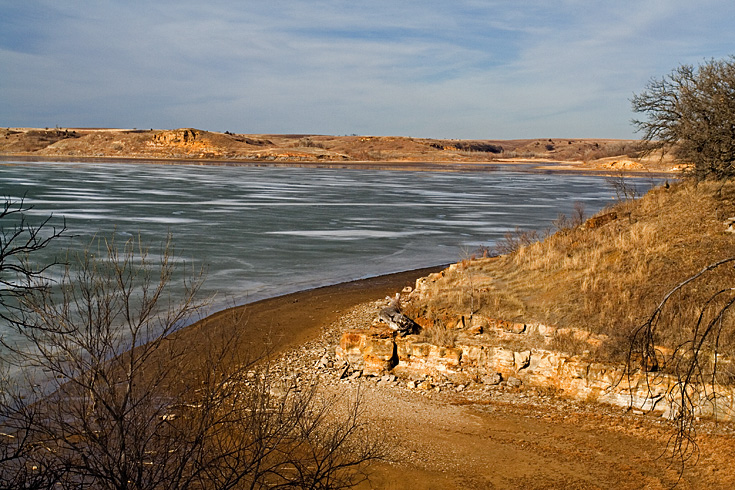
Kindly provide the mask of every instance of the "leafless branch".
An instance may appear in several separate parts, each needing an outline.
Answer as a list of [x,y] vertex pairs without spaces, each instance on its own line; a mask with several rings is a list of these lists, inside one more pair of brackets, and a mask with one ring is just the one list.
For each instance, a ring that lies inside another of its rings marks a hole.
[[[735,263],[735,257],[730,257],[708,265],[677,285],[666,294],[647,320],[633,332],[626,370],[629,382],[640,371],[645,372],[648,385],[649,401],[654,396],[652,388],[665,366],[666,374],[675,376],[675,382],[666,395],[673,408],[675,430],[669,442],[672,460],[682,467],[698,458],[698,447],[696,441],[696,420],[703,407],[708,404],[715,408],[713,412],[716,417],[716,406],[719,395],[716,390],[720,380],[718,364],[720,354],[720,342],[725,329],[732,329],[732,321],[728,316],[735,303],[735,288],[723,288],[711,294],[699,307],[699,313],[693,322],[687,339],[678,345],[670,355],[664,356],[657,346],[657,331],[666,308],[682,300],[678,294],[699,280],[703,280],[707,275],[726,265]],[[727,384],[732,380],[724,380]]]

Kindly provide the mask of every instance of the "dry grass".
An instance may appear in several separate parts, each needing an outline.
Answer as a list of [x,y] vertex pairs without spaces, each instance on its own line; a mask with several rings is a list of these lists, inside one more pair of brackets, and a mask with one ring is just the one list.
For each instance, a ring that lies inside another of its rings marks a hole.
[[430,344],[445,347],[454,347],[457,339],[457,335],[456,332],[444,325],[442,321],[437,321],[428,327],[421,330],[419,337],[421,340]]
[[[434,292],[424,304],[414,307],[428,318],[450,317],[454,314],[467,314],[467,292],[470,288],[478,313],[494,318],[574,327],[608,335],[612,340],[599,352],[607,357],[618,357],[627,350],[627,340],[632,329],[644,322],[667,292],[680,282],[710,263],[735,254],[735,235],[725,232],[724,219],[735,215],[735,183],[685,183],[656,188],[639,200],[622,202],[613,208],[619,218],[593,229],[580,226],[565,227],[537,242],[518,238],[507,255],[492,259],[483,258],[455,265],[433,284]],[[699,311],[699,306],[714,292],[733,284],[735,273],[731,267],[718,271],[686,291],[674,310],[667,312],[666,327],[660,331],[658,341],[665,346],[673,346],[685,338],[688,326]]]

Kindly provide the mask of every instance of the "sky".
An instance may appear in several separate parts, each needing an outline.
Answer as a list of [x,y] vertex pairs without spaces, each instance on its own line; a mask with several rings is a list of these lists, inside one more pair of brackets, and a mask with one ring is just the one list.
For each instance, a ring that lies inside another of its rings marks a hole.
[[630,97],[641,92],[652,77],[659,78],[681,64],[694,64],[735,54],[735,3],[731,0],[659,0],[655,1],[539,0],[415,0],[196,0],[0,0],[0,127],[99,127],[171,129],[185,127],[241,133],[282,133],[388,135],[435,138],[500,139],[549,137],[574,138],[634,138]]

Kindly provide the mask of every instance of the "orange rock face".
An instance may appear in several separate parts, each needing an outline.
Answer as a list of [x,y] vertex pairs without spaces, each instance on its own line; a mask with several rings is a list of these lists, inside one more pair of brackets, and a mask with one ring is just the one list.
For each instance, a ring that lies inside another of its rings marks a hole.
[[[402,378],[421,380],[448,381],[458,384],[479,383],[497,384],[501,380],[508,380],[508,386],[528,385],[551,388],[571,398],[654,411],[673,418],[676,414],[671,401],[676,397],[677,382],[673,377],[661,374],[652,385],[643,371],[627,377],[624,367],[594,362],[581,357],[539,348],[520,350],[480,341],[471,335],[464,335],[452,346],[434,345],[418,335],[397,336],[384,325],[368,329],[352,330],[343,333],[336,354],[355,370],[362,370],[363,374],[377,376],[392,374]],[[703,405],[699,413],[703,416],[716,416],[721,420],[735,420],[735,392],[723,387],[716,387],[721,396],[715,404]],[[496,324],[505,335],[549,335],[556,329],[543,325],[525,325],[521,330],[518,324],[500,323],[489,321],[490,325]],[[590,340],[583,332],[574,330],[571,334]]]
[[368,374],[380,374],[390,371],[397,363],[396,348],[393,332],[386,328],[372,328],[367,330],[352,330],[344,333],[337,349],[337,355],[348,362],[357,369],[361,369]]

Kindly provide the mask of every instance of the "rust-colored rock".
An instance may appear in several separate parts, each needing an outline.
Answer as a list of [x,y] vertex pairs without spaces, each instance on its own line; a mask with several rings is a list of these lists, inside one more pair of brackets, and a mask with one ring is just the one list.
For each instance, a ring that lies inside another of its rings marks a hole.
[[585,222],[583,226],[588,229],[598,228],[608,223],[618,219],[618,215],[617,212],[611,212],[590,218]]
[[[632,406],[644,410],[651,410],[669,416],[675,416],[670,400],[676,389],[676,378],[660,374],[654,386],[646,382],[646,372],[637,372],[628,378],[622,366],[613,366],[558,352],[540,349],[518,351],[497,345],[458,344],[453,347],[433,345],[414,336],[396,337],[386,327],[344,332],[337,348],[337,356],[350,363],[354,369],[363,369],[366,374],[381,375],[389,373],[409,379],[440,378],[463,384],[473,379],[497,385],[499,379],[518,379],[517,387],[526,385],[552,388],[574,399],[606,403],[624,407]],[[735,420],[735,390],[717,385],[717,392],[721,394],[716,404],[704,404],[697,414],[704,416],[716,415],[721,420]],[[583,333],[573,332],[582,337]]]
[[397,363],[396,348],[392,332],[386,328],[373,327],[367,330],[351,330],[343,333],[337,351],[338,357],[346,361],[355,369],[361,369],[367,374],[381,374],[390,370]]

